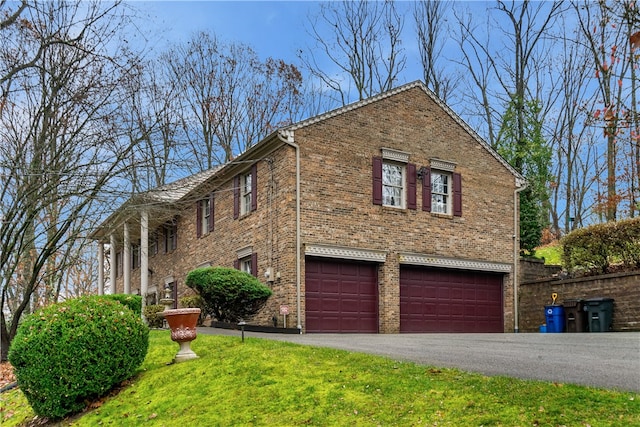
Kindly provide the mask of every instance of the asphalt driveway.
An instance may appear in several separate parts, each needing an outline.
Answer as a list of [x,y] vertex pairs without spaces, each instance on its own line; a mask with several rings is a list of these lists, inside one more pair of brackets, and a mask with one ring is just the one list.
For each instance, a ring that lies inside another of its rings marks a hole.
[[[613,333],[543,334],[528,333],[514,334],[309,334],[297,335],[245,332],[245,337],[254,337],[292,342],[307,345],[336,348],[385,356],[398,360],[403,360],[440,367],[449,367],[492,376],[496,375],[582,385],[640,392],[640,332]],[[241,331],[205,327],[197,329],[199,333],[233,335],[240,339]]]

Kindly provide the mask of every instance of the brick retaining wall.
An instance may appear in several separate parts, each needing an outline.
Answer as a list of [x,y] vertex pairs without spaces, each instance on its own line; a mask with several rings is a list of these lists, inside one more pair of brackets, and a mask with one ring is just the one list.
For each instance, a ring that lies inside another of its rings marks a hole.
[[[550,304],[552,300],[550,295],[554,292],[558,294],[558,303],[570,299],[586,299],[602,297],[614,299],[613,320],[613,331],[640,331],[640,271],[628,273],[620,273],[572,279],[560,279],[556,277],[522,282],[519,288],[519,332],[537,332],[540,325],[545,323],[544,305]],[[522,271],[523,275],[527,267],[523,266]]]

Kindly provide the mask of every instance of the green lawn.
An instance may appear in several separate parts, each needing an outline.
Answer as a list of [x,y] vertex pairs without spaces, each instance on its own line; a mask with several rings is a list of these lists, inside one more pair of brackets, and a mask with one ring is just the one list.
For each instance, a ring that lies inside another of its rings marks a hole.
[[[493,377],[397,361],[381,357],[247,337],[244,343],[237,337],[199,335],[191,347],[201,358],[178,364],[169,364],[178,348],[166,331],[152,331],[149,353],[138,376],[117,394],[93,405],[94,409],[60,424],[67,426],[220,426],[245,425],[293,426],[306,425],[331,426],[596,426],[640,426],[640,394],[620,392],[561,384]],[[16,426],[34,417],[20,391],[14,390],[1,395],[2,427]]]
[[544,259],[545,264],[550,265],[562,265],[562,246],[557,242],[536,248],[535,255],[536,258]]

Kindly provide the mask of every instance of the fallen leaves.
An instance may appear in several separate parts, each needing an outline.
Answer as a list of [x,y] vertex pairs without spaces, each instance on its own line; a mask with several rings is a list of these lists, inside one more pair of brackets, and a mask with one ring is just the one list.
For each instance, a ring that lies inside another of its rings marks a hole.
[[0,388],[1,388],[16,381],[14,373],[13,368],[10,363],[6,362],[2,362],[4,363],[0,363]]

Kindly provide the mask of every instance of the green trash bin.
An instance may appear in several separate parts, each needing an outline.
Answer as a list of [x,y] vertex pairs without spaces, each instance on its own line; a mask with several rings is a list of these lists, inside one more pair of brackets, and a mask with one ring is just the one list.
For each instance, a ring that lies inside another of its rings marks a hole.
[[610,331],[612,327],[613,309],[613,304],[614,300],[610,298],[592,298],[584,301],[584,309],[587,315],[587,323],[589,332],[606,332]]

